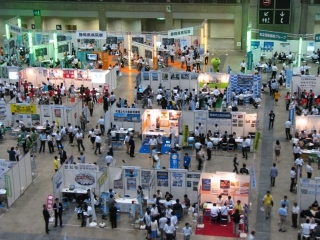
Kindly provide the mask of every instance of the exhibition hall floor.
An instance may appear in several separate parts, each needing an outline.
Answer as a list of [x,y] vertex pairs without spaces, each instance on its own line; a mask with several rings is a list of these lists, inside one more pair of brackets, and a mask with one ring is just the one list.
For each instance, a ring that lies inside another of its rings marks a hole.
[[[252,205],[252,209],[249,214],[249,229],[257,232],[257,239],[262,240],[270,239],[275,240],[296,239],[297,231],[291,228],[290,214],[287,223],[287,233],[278,233],[278,217],[277,212],[283,195],[288,195],[291,205],[296,201],[297,195],[289,192],[290,178],[290,169],[293,164],[292,149],[291,143],[285,139],[284,123],[287,119],[287,114],[283,100],[286,90],[282,89],[281,94],[281,100],[276,107],[268,93],[263,93],[261,107],[257,110],[252,108],[244,110],[241,106],[238,111],[258,112],[259,123],[258,130],[262,133],[257,155],[249,154],[248,160],[241,159],[241,152],[237,152],[240,160],[240,166],[245,162],[250,169],[251,162],[254,158],[257,182],[257,187],[250,192],[250,201]],[[145,239],[145,231],[135,229],[129,222],[128,214],[122,214],[117,229],[110,229],[110,223],[106,221],[107,227],[103,229],[97,228],[79,228],[80,223],[72,209],[63,213],[64,228],[53,228],[53,224],[49,224],[50,234],[45,234],[42,206],[46,201],[47,194],[52,194],[52,186],[51,179],[54,173],[53,166],[53,154],[45,153],[37,154],[36,160],[37,168],[35,172],[37,177],[25,192],[12,206],[7,212],[0,209],[0,239],[64,239],[66,234],[68,240],[75,239],[81,240],[86,239],[132,239],[137,240]],[[274,157],[273,147],[276,139],[280,140],[282,146],[280,160],[277,164],[279,172],[275,185],[271,190],[275,203],[270,220],[266,220],[260,209],[262,198],[266,191],[270,190],[269,173]],[[144,168],[151,168],[152,163],[147,154],[138,154],[141,141],[135,137],[136,147],[136,158],[130,158],[125,152],[124,146],[115,149],[116,166],[122,166],[122,159],[126,160],[126,165],[140,166]],[[203,171],[207,172],[224,171],[233,171],[232,154],[219,151],[213,153],[213,160],[205,162]],[[124,73],[119,81],[119,85],[115,92],[117,97],[125,97],[130,105],[133,101],[135,80],[136,74]],[[223,56],[221,72],[225,72],[229,64],[235,73],[240,67],[240,63],[244,58],[245,52],[229,52],[227,56]],[[88,146],[85,152],[88,162],[96,162],[100,165],[105,165],[105,152],[98,158]],[[88,128],[94,127],[102,112],[102,106],[98,105],[94,111],[94,118],[89,118],[90,122]],[[239,239],[237,238],[230,238],[193,235],[190,239],[197,240],[208,240]],[[268,130],[268,113],[273,109],[276,115],[274,129]],[[0,145],[3,150],[15,145],[15,141],[10,136],[6,136],[6,140]],[[185,215],[177,231],[177,239],[182,239],[181,229],[186,221],[193,222],[189,216]],[[197,171],[197,164],[194,160],[195,152],[188,148],[181,153],[188,152],[192,157],[191,170]],[[73,153],[78,158],[77,148],[71,146],[65,141],[65,148],[68,154]],[[161,155],[162,166],[168,168],[169,155]],[[0,158],[8,159],[7,151],[0,151]],[[314,167],[313,176],[319,176],[319,170]],[[316,66],[312,64],[311,74],[316,73]],[[89,139],[85,138],[85,144],[89,145]],[[99,224],[101,218],[97,213]],[[302,176],[307,177],[304,171]],[[104,144],[102,150],[106,150]]]

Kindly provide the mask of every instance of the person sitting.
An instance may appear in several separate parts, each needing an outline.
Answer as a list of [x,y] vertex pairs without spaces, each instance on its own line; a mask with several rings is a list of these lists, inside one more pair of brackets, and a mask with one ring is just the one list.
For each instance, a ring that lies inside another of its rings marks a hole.
[[170,203],[170,199],[171,198],[167,197],[165,202],[163,204],[164,208],[167,209],[167,207],[172,205],[171,201]]
[[315,219],[319,219],[317,220],[320,221],[320,207],[318,207],[317,210],[314,215]]
[[314,228],[313,232],[314,230],[313,234],[314,232],[314,236],[317,240],[317,238],[320,238],[320,225],[319,224]]
[[213,207],[211,209],[211,217],[213,218],[217,218],[219,214],[219,209],[216,205],[216,203],[213,203]]
[[233,144],[234,145],[234,149],[237,149],[237,144],[234,137],[232,136],[234,135],[230,135],[229,139],[228,140],[228,144]]
[[313,208],[318,208],[319,206],[318,201],[317,203],[316,199],[312,205]]
[[173,199],[173,195],[171,193],[167,192],[166,191],[165,198],[165,199],[169,198],[169,200],[172,200]]
[[243,166],[240,170],[240,173],[243,174],[247,174],[248,175],[249,174],[249,170],[246,168],[246,164],[243,164]]
[[172,211],[181,211],[181,213],[183,209],[181,203],[180,205],[179,199],[176,199],[176,204],[174,204],[172,209],[174,210]]
[[228,199],[224,202],[228,205],[226,206],[229,206],[229,208],[233,208],[234,203],[232,198],[230,197],[232,196],[228,196]]
[[226,201],[223,206],[222,206],[220,210],[221,216],[228,216],[228,207]]
[[156,193],[156,196],[160,198],[162,198],[162,196],[163,196],[161,191],[158,189]]
[[306,222],[302,224],[302,235],[305,236],[309,236],[310,239],[311,229],[310,219],[306,219]]
[[184,205],[189,208],[191,204],[190,205],[190,200],[186,194],[184,196]]

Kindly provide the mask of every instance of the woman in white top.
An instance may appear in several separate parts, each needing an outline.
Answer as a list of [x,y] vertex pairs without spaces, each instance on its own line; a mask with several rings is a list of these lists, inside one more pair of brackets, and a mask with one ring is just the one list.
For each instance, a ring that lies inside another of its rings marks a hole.
[[172,211],[171,206],[168,206],[165,212],[165,215],[168,220],[169,222],[172,216]]
[[217,206],[221,206],[219,207],[223,206],[224,202],[222,198],[222,195],[219,195],[217,199]]
[[159,215],[158,209],[156,205],[154,204],[152,204],[151,212],[151,216],[154,218],[157,218]]
[[151,240],[156,240],[157,236],[158,223],[157,222],[153,217],[151,220],[151,234],[150,236]]

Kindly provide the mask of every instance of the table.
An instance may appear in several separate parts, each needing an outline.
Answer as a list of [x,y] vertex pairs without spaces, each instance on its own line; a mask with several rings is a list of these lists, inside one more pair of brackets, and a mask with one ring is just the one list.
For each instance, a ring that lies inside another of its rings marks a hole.
[[43,126],[37,126],[36,129],[38,131],[46,130],[47,129]]
[[111,135],[120,134],[126,134],[129,132],[126,130],[113,130],[109,133],[111,133]]
[[305,161],[303,162],[308,162],[309,160],[309,156],[312,155],[318,155],[319,153],[319,151],[311,150],[304,149],[302,150],[301,151],[301,158]]
[[[223,138],[218,138],[210,137],[209,139],[213,142],[218,142],[216,141],[220,142],[222,139]],[[238,143],[242,143],[243,139],[238,137],[236,139],[235,137],[235,142]]]
[[132,206],[132,201],[134,201],[136,205],[139,205],[138,202],[137,198],[120,198],[116,199],[116,205],[120,212],[130,212],[131,204]]
[[[171,205],[172,207],[175,203],[176,205],[176,200],[171,200],[169,201]],[[163,203],[168,202],[164,199],[162,199],[158,201],[160,202],[158,203],[165,204]],[[184,205],[185,204],[180,203],[181,204],[183,209],[187,207]]]
[[[210,211],[213,207],[213,204],[207,204],[206,208],[204,209],[210,209]],[[228,213],[232,212],[233,210],[233,208],[229,208],[228,206]],[[222,207],[220,206],[218,206],[219,211],[220,211]]]
[[73,190],[68,189],[70,188],[63,188],[62,191],[62,193],[66,193],[79,194],[85,194],[87,193],[87,189],[81,188],[76,188]]
[[146,131],[148,132],[143,132],[144,135],[152,135],[150,136],[155,135],[153,136],[161,135],[162,136],[168,134],[164,132],[159,132],[153,131],[155,132]]

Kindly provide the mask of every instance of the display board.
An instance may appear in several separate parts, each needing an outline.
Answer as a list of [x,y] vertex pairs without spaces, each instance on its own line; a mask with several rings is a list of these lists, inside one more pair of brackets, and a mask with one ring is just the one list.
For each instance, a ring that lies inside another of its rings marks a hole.
[[295,131],[297,132],[306,131],[308,134],[313,132],[313,130],[316,130],[318,133],[320,130],[320,116],[318,115],[297,116],[296,114],[294,124],[295,122]]
[[319,95],[320,93],[320,77],[317,77],[313,75],[305,75],[303,76],[293,76],[292,79],[291,92],[297,92],[298,87],[302,91],[306,90],[308,93],[311,89],[315,95]]
[[199,89],[202,89],[204,84],[207,84],[208,87],[212,89],[213,89],[217,86],[218,89],[225,89],[229,84],[229,79],[230,75],[229,74],[219,73],[200,73],[198,77],[199,87]]
[[315,179],[301,178],[300,180],[300,184],[298,187],[300,194],[298,194],[298,200],[299,198],[298,206],[300,207],[300,211],[303,210],[307,210],[311,204],[315,201],[320,201],[320,180]]

